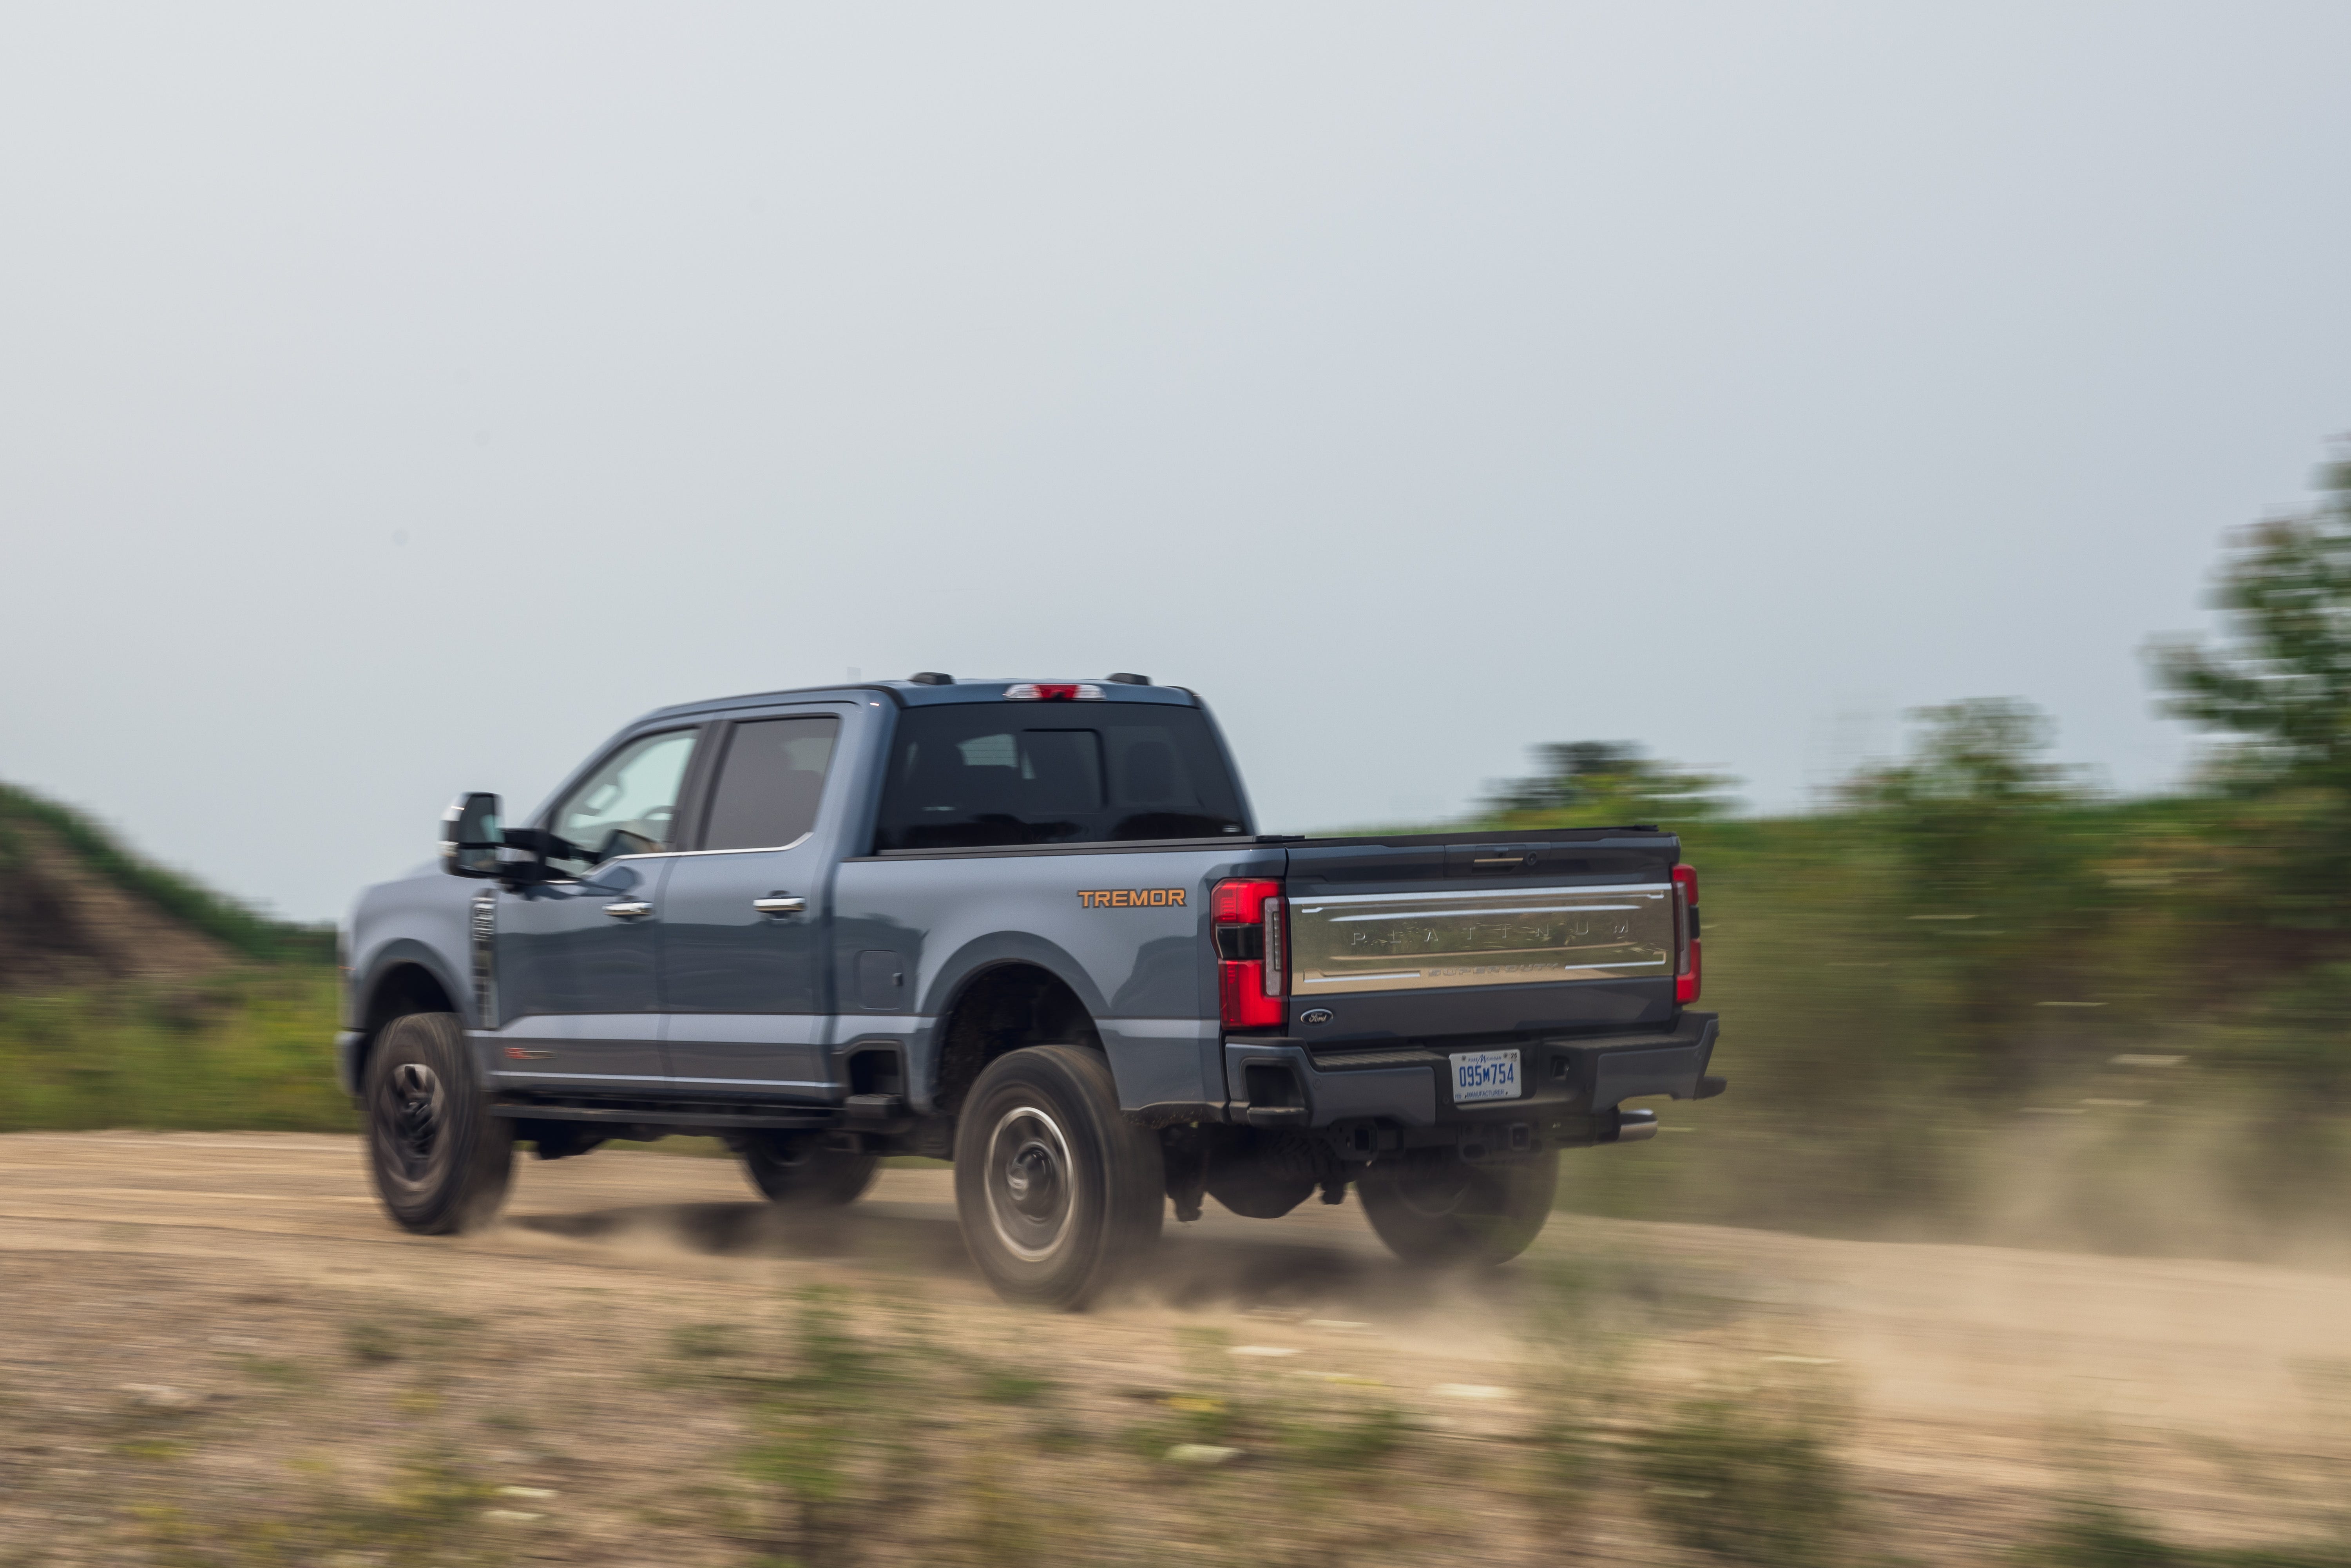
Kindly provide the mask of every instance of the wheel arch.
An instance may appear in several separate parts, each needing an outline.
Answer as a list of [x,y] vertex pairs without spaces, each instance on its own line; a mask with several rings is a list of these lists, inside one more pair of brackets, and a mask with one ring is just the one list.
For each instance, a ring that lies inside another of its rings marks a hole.
[[934,968],[924,983],[919,1012],[925,1016],[944,1018],[979,978],[993,968],[1014,965],[1029,965],[1043,971],[1070,988],[1092,1017],[1108,1016],[1108,999],[1081,962],[1060,944],[1029,932],[1000,931],[972,938],[956,948],[952,956]]
[[1036,1044],[1070,1044],[1088,1049],[1108,1060],[1095,1019],[1100,1016],[1100,997],[1092,1001],[1066,973],[1026,955],[1002,955],[966,968],[938,1014],[934,1038],[931,1101],[937,1113],[954,1115],[987,1064],[1011,1051]]
[[459,1015],[461,1030],[465,1027],[465,994],[433,951],[421,943],[405,940],[390,944],[375,960],[363,984],[358,989],[355,1040],[350,1052],[350,1082],[354,1093],[364,1084],[369,1058],[384,1027],[399,1017],[423,1012],[447,1012]]

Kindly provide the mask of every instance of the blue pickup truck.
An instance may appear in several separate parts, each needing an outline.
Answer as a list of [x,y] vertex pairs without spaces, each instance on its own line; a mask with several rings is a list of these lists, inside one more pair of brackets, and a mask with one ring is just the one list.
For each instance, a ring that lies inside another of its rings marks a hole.
[[1209,1197],[1244,1217],[1279,1218],[1313,1196],[1338,1204],[1351,1184],[1386,1245],[1416,1263],[1498,1264],[1527,1248],[1551,1211],[1562,1149],[1646,1138],[1656,1123],[1633,1098],[1710,1096],[1717,1017],[1692,1009],[1701,984],[1698,885],[1675,837],[1654,827],[1323,838],[1259,833],[1219,730],[1194,694],[1124,673],[1090,681],[973,681],[926,672],[909,680],[741,696],[659,709],[621,730],[522,825],[486,793],[462,796],[443,817],[440,863],[363,892],[343,935],[346,1009],[338,1067],[364,1115],[374,1186],[396,1223],[429,1234],[487,1223],[505,1197],[517,1145],[561,1159],[616,1138],[718,1135],[778,1204],[848,1203],[889,1153],[952,1158],[961,1225],[976,1263],[1007,1298],[1076,1308],[1132,1270],[1157,1240],[1167,1207],[1191,1220]]

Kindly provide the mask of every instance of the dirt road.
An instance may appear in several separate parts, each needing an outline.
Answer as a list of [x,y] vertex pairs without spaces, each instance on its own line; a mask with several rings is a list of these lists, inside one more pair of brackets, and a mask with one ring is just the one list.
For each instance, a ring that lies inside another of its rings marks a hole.
[[889,1170],[853,1208],[798,1221],[758,1204],[730,1162],[625,1151],[522,1167],[505,1222],[458,1240],[404,1237],[378,1213],[350,1140],[292,1135],[90,1134],[0,1139],[0,1562],[1315,1561],[1698,1562],[1673,1528],[1677,1487],[1656,1485],[1640,1435],[1713,1399],[1791,1412],[1847,1467],[1848,1527],[1886,1549],[1938,1562],[1988,1561],[2079,1500],[2120,1505],[2183,1541],[2238,1544],[2314,1539],[2351,1485],[2351,1278],[2273,1267],[1855,1242],[1559,1217],[1530,1260],[1485,1278],[1426,1279],[1389,1260],[1350,1204],[1259,1223],[1221,1215],[1175,1227],[1154,1272],[1130,1298],[1081,1317],[1040,1316],[998,1304],[963,1259],[945,1170]]

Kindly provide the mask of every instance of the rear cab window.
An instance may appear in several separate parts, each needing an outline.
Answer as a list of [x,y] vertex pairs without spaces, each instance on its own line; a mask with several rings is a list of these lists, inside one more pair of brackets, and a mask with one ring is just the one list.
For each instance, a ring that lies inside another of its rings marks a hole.
[[1227,758],[1204,715],[1196,708],[1139,704],[1080,707],[981,703],[914,707],[900,714],[876,823],[875,851],[1203,838],[1248,831]]
[[726,850],[788,847],[812,831],[841,727],[841,719],[828,715],[739,721],[731,727],[702,836],[703,850]]

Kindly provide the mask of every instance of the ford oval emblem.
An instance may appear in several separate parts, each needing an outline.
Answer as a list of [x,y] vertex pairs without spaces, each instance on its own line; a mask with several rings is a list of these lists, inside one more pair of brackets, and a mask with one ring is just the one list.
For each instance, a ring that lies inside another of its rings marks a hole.
[[1306,1010],[1300,1015],[1300,1020],[1303,1025],[1315,1026],[1328,1024],[1333,1020],[1334,1015],[1329,1009],[1316,1008]]

